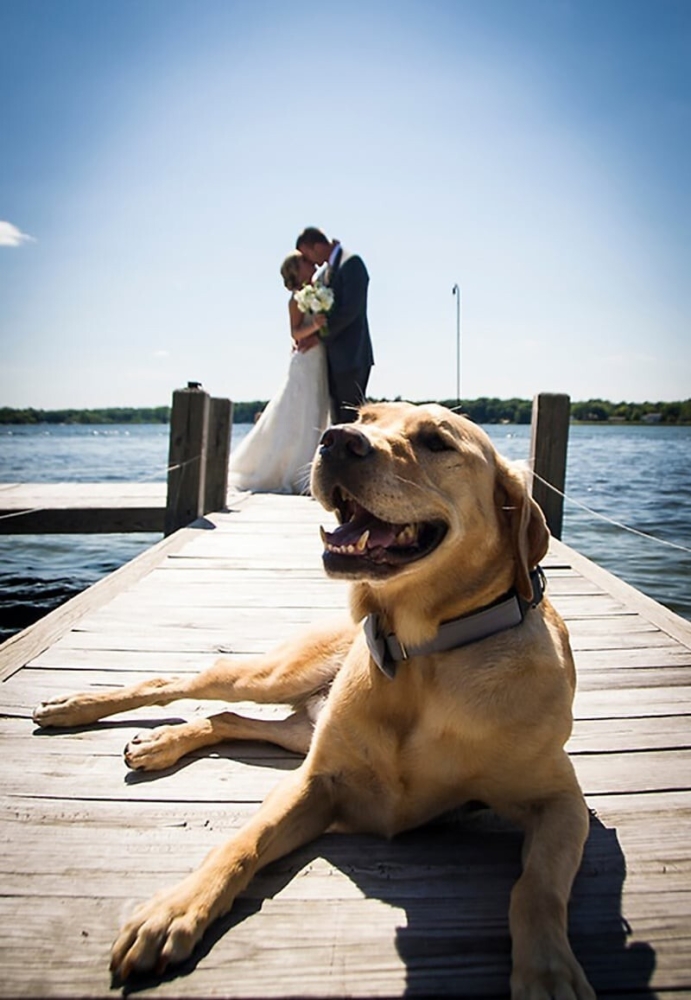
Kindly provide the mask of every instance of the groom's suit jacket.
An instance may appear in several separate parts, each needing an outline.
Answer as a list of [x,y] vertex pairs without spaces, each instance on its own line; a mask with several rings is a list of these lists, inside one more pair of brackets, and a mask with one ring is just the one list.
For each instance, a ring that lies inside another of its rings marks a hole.
[[334,294],[334,303],[328,315],[328,334],[324,340],[329,368],[335,372],[369,369],[374,363],[367,316],[367,295],[369,276],[362,259],[340,247],[333,264],[328,272],[327,281]]

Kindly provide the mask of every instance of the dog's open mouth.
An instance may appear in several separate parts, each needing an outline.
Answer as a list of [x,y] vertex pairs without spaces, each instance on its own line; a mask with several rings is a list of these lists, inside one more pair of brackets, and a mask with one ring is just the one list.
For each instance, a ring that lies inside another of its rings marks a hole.
[[342,571],[364,568],[363,564],[383,570],[393,569],[424,557],[437,547],[446,533],[446,525],[440,521],[426,522],[412,522],[401,524],[381,520],[363,507],[348,493],[337,487],[332,498],[341,524],[332,532],[320,529],[324,546],[324,561],[327,568]]

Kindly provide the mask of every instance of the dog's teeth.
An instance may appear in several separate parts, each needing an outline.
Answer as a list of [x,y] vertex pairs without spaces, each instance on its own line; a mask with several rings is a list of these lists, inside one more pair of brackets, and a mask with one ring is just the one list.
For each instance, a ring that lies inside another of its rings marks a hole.
[[320,535],[322,543],[327,547],[328,547],[327,538],[327,534],[323,526],[320,526]]
[[397,544],[404,546],[410,545],[415,542],[417,535],[417,531],[415,526],[411,524],[408,524],[397,534],[396,539]]
[[355,550],[357,553],[361,553],[365,551],[370,534],[370,530],[366,529],[361,535],[357,542],[355,546]]

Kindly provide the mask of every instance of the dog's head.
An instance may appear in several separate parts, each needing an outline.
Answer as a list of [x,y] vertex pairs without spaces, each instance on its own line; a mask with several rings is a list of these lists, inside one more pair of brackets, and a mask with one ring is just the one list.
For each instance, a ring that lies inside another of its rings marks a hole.
[[529,494],[523,476],[497,453],[486,434],[472,422],[440,406],[388,403],[363,406],[356,423],[333,426],[324,433],[312,472],[312,492],[327,510],[335,511],[340,523],[334,532],[323,532],[325,570],[331,575],[356,580],[352,607],[357,617],[374,610],[386,614],[391,605],[407,605],[406,620],[419,620],[408,636],[408,642],[423,641],[424,633],[432,632],[441,620],[466,612],[493,600],[513,585],[528,599],[533,592],[528,574],[547,550],[548,534],[543,515]]

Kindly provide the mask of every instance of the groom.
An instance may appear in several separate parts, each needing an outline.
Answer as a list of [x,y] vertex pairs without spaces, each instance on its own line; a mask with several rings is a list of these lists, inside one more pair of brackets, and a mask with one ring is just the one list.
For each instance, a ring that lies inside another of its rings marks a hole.
[[323,342],[326,349],[332,421],[336,423],[352,422],[356,419],[358,406],[363,402],[371,368],[374,362],[367,317],[367,292],[369,276],[361,258],[345,250],[337,240],[329,240],[322,231],[314,227],[308,227],[297,237],[296,248],[309,262],[324,267],[322,281],[332,289],[335,301],[328,315],[328,324]]

